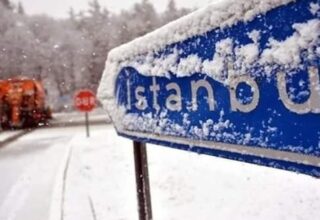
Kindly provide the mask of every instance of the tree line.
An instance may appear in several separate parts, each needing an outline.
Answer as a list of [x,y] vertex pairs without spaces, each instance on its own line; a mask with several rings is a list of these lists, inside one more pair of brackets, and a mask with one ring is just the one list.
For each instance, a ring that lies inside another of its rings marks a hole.
[[34,15],[32,16],[25,14],[22,4],[14,5],[8,0],[0,0],[0,79],[4,79],[17,76],[25,76],[41,80],[44,82],[49,91],[51,98],[59,101],[65,97],[72,97],[74,91],[80,88],[88,88],[96,90],[103,71],[106,58],[111,49],[149,32],[190,12],[190,9],[182,8],[178,9],[174,0],[170,0],[165,11],[161,13],[157,12],[152,4],[147,0],[134,4],[132,8],[124,10],[119,13],[113,13],[106,8],[101,6],[98,0],[90,0],[87,9],[76,13],[71,7],[68,19],[55,19],[46,15]]

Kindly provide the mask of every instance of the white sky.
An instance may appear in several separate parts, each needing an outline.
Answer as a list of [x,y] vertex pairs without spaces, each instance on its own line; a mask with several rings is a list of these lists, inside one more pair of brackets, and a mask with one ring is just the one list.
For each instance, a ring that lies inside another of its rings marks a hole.
[[[72,7],[77,11],[79,11],[87,8],[89,0],[11,0],[14,4],[20,1],[23,5],[27,14],[47,14],[59,18],[67,17],[68,15],[69,8]],[[127,9],[131,7],[135,3],[143,0],[99,0],[100,4],[107,7],[110,10],[114,12],[118,12],[123,9]],[[177,6],[180,7],[201,7],[207,4],[213,0],[176,0]],[[149,0],[155,6],[158,11],[163,11],[167,4],[168,0]]]

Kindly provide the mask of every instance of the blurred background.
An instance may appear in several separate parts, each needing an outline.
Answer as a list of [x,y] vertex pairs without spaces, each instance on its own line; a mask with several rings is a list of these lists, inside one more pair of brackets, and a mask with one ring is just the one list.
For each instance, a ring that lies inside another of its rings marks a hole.
[[40,81],[46,91],[46,99],[52,111],[57,112],[73,110],[72,99],[75,91],[82,88],[87,88],[95,91],[97,87],[104,68],[104,64],[108,54],[111,49],[149,32],[192,11],[196,8],[206,4],[209,0],[195,1],[170,0],[164,1],[139,0],[135,1],[129,0],[108,1],[88,0],[49,1],[31,0],[0,0],[0,81],[18,77],[25,77]]

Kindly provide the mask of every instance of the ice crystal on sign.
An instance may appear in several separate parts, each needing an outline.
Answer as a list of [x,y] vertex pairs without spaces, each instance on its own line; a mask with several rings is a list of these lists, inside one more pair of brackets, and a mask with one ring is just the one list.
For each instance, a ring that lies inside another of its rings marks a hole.
[[320,5],[317,3],[311,3],[310,6],[310,12],[314,15],[318,14],[320,11]]
[[258,42],[260,39],[260,31],[256,30],[254,30],[249,33],[248,34],[249,38],[255,43],[259,43]]

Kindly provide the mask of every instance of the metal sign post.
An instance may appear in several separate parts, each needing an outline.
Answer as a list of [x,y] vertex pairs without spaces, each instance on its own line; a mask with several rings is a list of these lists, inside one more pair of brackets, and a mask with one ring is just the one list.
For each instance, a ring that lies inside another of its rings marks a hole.
[[86,131],[86,134],[88,138],[90,137],[89,124],[89,115],[87,111],[85,114]]
[[91,91],[87,89],[85,89],[77,92],[74,97],[74,105],[77,110],[83,112],[85,112],[85,119],[86,131],[86,135],[89,139],[90,136],[89,127],[89,117],[88,113],[92,111],[96,106],[96,98],[95,94]]
[[151,220],[152,218],[152,208],[151,203],[150,188],[149,181],[148,166],[147,157],[146,144],[145,144],[141,142],[133,141],[134,153],[135,168],[136,180],[137,194],[138,200],[138,204],[139,220]]

